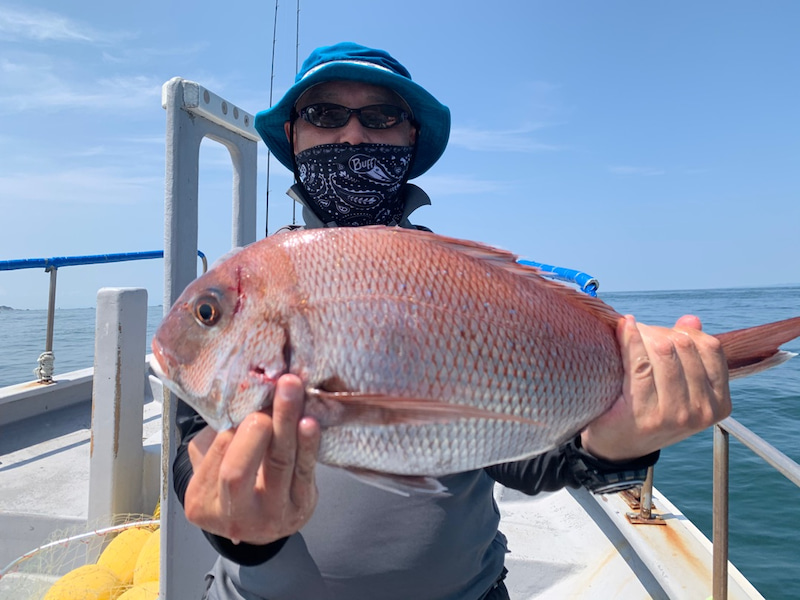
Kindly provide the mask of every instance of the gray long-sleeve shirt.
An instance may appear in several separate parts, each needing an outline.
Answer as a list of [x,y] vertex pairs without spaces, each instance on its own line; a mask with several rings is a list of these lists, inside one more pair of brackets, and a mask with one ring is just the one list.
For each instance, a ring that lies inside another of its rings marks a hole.
[[[530,494],[588,484],[587,471],[610,477],[611,481],[635,481],[643,476],[643,469],[657,461],[658,453],[622,464],[607,463],[582,452],[577,438],[532,459],[449,476],[441,479],[449,494],[440,496],[416,495],[407,498],[367,485],[340,469],[317,465],[316,477],[320,498],[312,518],[299,533],[268,545],[232,544],[229,540],[206,534],[221,556],[214,568],[208,598],[218,600],[395,599],[438,600],[480,598],[494,583],[502,571],[506,547],[504,535],[498,530],[500,515],[492,494],[495,481]],[[206,423],[189,407],[181,402],[178,417],[182,438],[174,466],[176,492],[182,502],[192,473],[186,444]],[[417,186],[406,186],[406,209],[400,226],[411,227],[407,215],[430,200]],[[289,194],[303,205],[307,227],[324,226],[305,205],[296,189]]]

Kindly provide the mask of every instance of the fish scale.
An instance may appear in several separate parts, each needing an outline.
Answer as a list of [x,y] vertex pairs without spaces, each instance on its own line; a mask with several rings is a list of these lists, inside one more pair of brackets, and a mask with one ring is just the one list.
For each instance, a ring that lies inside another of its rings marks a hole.
[[[277,378],[288,371],[299,375],[307,389],[306,413],[318,419],[322,428],[321,461],[332,465],[399,475],[442,475],[538,454],[574,435],[613,404],[622,392],[623,370],[614,328],[621,316],[599,300],[538,276],[534,269],[517,264],[511,254],[476,243],[442,237],[427,232],[380,227],[303,230],[271,236],[237,253],[189,285],[155,334],[152,346],[164,381],[218,430],[237,425],[248,413],[270,406]],[[748,371],[786,359],[776,346],[800,334],[800,319],[719,335],[730,364]]]
[[[422,247],[402,234],[386,236],[377,249],[370,236],[340,236],[329,244],[300,244],[293,246],[292,261],[316,349],[325,348],[314,367],[318,381],[334,375],[349,389],[415,398],[436,398],[531,419],[526,425],[502,420],[495,429],[486,426],[491,419],[462,419],[457,423],[404,426],[402,461],[385,450],[397,446],[396,426],[350,424],[325,431],[320,458],[325,462],[393,472],[438,474],[483,465],[461,447],[445,462],[430,449],[430,441],[446,433],[466,446],[483,445],[483,461],[496,462],[502,459],[543,452],[611,405],[621,388],[618,352],[611,329],[578,309],[561,308],[544,297],[550,288],[536,294],[538,280],[529,280],[500,266],[456,250]],[[560,328],[543,324],[571,318],[588,341],[584,345],[555,343]],[[328,255],[336,256],[336,277],[320,277],[319,267]],[[574,378],[554,378],[548,376],[554,369],[574,373]],[[592,390],[584,390],[580,384],[585,376],[595,383]],[[599,363],[593,374],[591,364]]]

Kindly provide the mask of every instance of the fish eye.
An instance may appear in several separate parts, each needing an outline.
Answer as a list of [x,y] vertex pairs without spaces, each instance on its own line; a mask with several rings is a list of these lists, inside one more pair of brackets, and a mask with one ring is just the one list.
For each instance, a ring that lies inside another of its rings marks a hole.
[[194,318],[201,324],[209,327],[213,326],[218,322],[222,315],[221,307],[217,298],[213,296],[206,295],[199,298],[194,305]]

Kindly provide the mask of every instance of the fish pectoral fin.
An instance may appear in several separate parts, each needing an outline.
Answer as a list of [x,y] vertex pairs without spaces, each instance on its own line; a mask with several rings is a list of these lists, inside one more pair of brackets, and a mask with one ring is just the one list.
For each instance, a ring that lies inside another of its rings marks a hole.
[[399,475],[363,469],[343,468],[352,476],[363,483],[386,491],[406,497],[416,494],[435,495],[449,495],[446,487],[437,479],[433,477]]
[[394,425],[400,424],[413,425],[423,425],[435,423],[448,423],[460,419],[487,419],[517,422],[531,425],[542,426],[541,422],[516,415],[502,413],[473,406],[443,402],[435,399],[425,398],[398,397],[389,395],[357,392],[332,392],[316,389],[309,389],[307,394],[329,406],[334,405],[329,411],[336,414],[335,424]]

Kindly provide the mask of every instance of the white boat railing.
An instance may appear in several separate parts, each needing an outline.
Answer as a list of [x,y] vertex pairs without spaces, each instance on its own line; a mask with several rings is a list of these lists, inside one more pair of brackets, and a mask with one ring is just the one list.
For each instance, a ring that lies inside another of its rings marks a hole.
[[[0,271],[5,271],[31,269],[41,269],[50,274],[47,322],[46,329],[45,349],[38,359],[38,365],[35,371],[39,384],[49,384],[53,382],[53,372],[55,357],[53,350],[57,280],[57,273],[59,268],[68,266],[93,265],[164,258],[164,251],[157,251],[148,251],[94,255],[68,256],[45,258],[33,258],[6,260],[0,260]],[[204,253],[198,250],[197,255],[201,258],[203,266],[203,273],[207,271],[208,266],[207,259]]]
[[[800,489],[800,465],[735,419],[730,417],[714,426],[713,457],[712,541],[712,582],[713,598],[728,598],[729,535],[729,440],[730,434]],[[660,524],[659,517],[651,514],[654,468],[650,467],[647,477],[641,489],[627,495],[632,498],[629,502],[639,509],[639,513],[628,513],[629,522],[635,525]]]
[[729,525],[728,516],[729,494],[729,436],[733,436],[800,489],[800,465],[733,418],[729,417],[718,424],[714,428],[713,461],[713,512],[712,516],[713,570],[713,579],[712,586],[714,598],[728,598],[728,541]]

